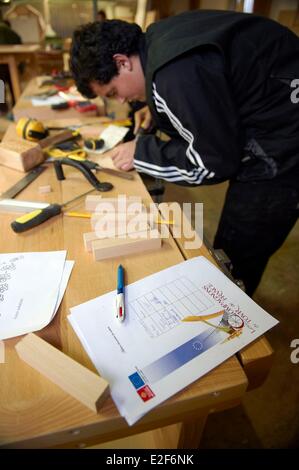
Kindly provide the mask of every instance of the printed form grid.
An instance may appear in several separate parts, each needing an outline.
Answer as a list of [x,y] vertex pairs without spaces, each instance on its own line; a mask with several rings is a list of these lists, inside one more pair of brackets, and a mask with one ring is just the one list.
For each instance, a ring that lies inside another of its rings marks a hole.
[[200,288],[196,287],[187,277],[182,277],[153,290],[129,303],[129,309],[134,311],[137,319],[147,333],[151,338],[160,336],[178,325],[184,317],[191,315],[195,315],[204,311],[215,304],[213,303]]

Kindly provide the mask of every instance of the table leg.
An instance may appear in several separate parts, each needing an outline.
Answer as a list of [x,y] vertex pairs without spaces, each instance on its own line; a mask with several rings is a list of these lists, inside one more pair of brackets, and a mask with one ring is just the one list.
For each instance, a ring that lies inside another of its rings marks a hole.
[[20,84],[19,79],[19,75],[17,66],[15,58],[12,54],[7,57],[7,62],[8,64],[11,81],[12,84],[13,96],[15,102],[20,98],[21,92]]
[[200,441],[206,422],[208,414],[197,417],[195,419],[183,421],[181,424],[181,428],[179,436],[177,448],[180,449],[196,449],[199,447]]
[[32,78],[36,77],[38,75],[39,69],[38,71],[38,66],[37,53],[35,53],[30,55],[31,69],[31,74]]

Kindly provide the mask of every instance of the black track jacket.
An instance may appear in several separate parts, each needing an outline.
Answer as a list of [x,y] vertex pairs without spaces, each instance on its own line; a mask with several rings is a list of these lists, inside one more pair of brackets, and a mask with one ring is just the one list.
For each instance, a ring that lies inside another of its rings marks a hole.
[[299,95],[294,87],[299,80],[299,38],[286,28],[271,20],[253,15],[224,11],[207,11],[201,10],[189,12],[163,20],[150,26],[141,41],[140,58],[145,71],[148,103],[157,127],[171,138],[167,143],[152,135],[138,138],[134,162],[137,170],[171,182],[188,185],[211,184],[230,179],[245,181],[267,180],[275,178],[297,185],[299,172],[299,103],[294,102]]

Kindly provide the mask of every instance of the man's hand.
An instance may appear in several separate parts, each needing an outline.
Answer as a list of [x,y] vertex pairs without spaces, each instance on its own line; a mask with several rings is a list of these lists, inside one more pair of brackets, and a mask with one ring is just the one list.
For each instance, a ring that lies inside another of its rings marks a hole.
[[137,141],[133,140],[119,145],[109,152],[113,162],[116,167],[117,168],[124,171],[128,171],[134,168],[134,157],[136,146],[136,142]]
[[141,127],[146,130],[150,128],[152,121],[152,117],[148,106],[145,106],[139,110],[134,113],[134,118],[135,122],[134,133],[136,135],[138,131]]

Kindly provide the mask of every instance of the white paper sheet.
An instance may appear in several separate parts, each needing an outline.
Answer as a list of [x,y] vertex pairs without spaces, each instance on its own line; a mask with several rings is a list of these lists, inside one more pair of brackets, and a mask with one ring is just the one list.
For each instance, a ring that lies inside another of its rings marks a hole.
[[[130,425],[135,423],[141,416],[212,369],[279,322],[255,303],[211,263],[202,256],[184,262],[143,279],[126,287],[125,292],[126,320],[120,324],[115,317],[115,291],[109,293],[73,308],[68,318],[70,322],[99,373],[109,382],[112,397],[120,412]],[[182,320],[189,317],[189,321]]]
[[61,301],[72,268],[73,262],[65,262],[66,255],[66,251],[49,252],[12,253],[0,255],[0,339],[4,339],[39,330],[44,327],[50,322],[57,310]]
[[58,95],[54,95],[44,99],[40,98],[35,98],[31,99],[31,103],[33,107],[46,106],[56,105],[58,104],[65,103],[66,100]]
[[[92,153],[96,153],[101,154],[113,148],[120,143],[128,132],[129,130],[127,127],[114,125],[108,125],[101,134],[100,133],[99,139],[103,139],[105,144],[104,145],[101,149],[97,150],[93,150]],[[90,151],[90,149],[86,148],[85,149],[85,150]]]
[[60,287],[59,285],[59,290],[58,297],[54,311],[51,319],[54,317],[58,310],[62,300],[65,291],[72,271],[74,265],[74,261],[67,260],[65,263],[63,272]]

